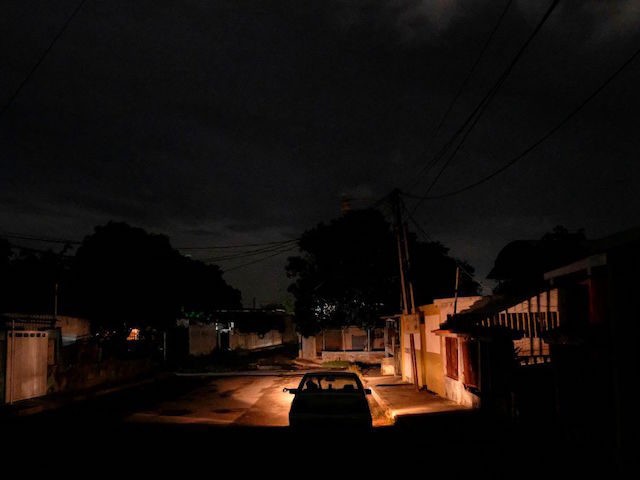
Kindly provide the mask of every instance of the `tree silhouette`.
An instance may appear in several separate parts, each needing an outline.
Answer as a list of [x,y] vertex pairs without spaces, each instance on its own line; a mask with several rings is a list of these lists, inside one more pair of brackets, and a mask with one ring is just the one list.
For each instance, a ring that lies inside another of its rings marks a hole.
[[552,231],[545,234],[538,240],[517,240],[506,245],[499,253],[487,278],[500,281],[494,290],[494,294],[519,295],[527,294],[544,286],[544,273],[548,271],[579,259],[588,254],[589,250],[589,244],[582,229],[572,233],[563,226],[556,226]]
[[[294,280],[288,289],[295,297],[296,328],[304,335],[314,334],[324,327],[350,325],[370,326],[384,314],[397,313],[399,309],[400,287],[395,236],[390,225],[379,211],[372,209],[351,211],[327,224],[320,224],[304,233],[298,243],[302,254],[288,259],[286,269],[288,276]],[[448,255],[448,250],[438,242],[421,243],[412,234],[410,241],[412,255],[412,272],[418,304],[430,302],[433,298],[453,295],[455,279],[456,261]],[[470,279],[464,279],[461,288],[461,295],[476,293],[479,286]],[[472,268],[467,264],[468,271],[473,272]]]
[[226,283],[219,268],[183,256],[171,246],[167,236],[148,233],[142,229],[119,223],[111,222],[103,226],[96,227],[94,233],[85,238],[76,253],[72,269],[70,290],[73,297],[73,309],[93,321],[96,326],[117,329],[127,326],[150,326],[165,328],[173,324],[182,310],[194,310],[209,312],[217,308],[238,308],[241,304],[240,292]]

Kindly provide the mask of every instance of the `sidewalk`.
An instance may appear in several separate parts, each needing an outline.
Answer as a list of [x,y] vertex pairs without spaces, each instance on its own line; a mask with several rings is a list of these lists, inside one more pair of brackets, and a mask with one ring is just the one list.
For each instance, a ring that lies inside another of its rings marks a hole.
[[386,376],[364,377],[367,385],[372,391],[372,395],[392,423],[400,416],[438,413],[456,411],[469,411],[470,407],[462,406],[428,391],[417,391],[414,385],[402,381],[401,377]]

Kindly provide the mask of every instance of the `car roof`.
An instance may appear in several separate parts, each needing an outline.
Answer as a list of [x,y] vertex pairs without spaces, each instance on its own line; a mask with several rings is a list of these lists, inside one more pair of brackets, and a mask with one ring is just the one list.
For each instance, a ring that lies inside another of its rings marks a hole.
[[306,373],[304,377],[322,377],[326,376],[341,377],[353,377],[357,378],[358,377],[354,372],[334,371],[324,371],[320,372],[314,372]]

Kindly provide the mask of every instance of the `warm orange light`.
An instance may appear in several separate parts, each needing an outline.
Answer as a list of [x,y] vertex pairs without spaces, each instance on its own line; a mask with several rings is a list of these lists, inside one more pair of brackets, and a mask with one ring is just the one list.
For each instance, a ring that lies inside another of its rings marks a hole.
[[139,339],[140,330],[137,328],[132,328],[129,333],[128,338],[127,336],[127,341],[138,341]]

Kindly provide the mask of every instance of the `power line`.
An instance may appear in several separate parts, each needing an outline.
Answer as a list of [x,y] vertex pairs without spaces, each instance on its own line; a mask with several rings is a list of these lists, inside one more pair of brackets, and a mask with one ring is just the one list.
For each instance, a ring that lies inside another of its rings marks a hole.
[[[260,247],[277,246],[291,244],[298,241],[299,238],[289,240],[270,242],[241,244],[221,245],[193,247],[173,247],[179,250],[204,250],[227,249],[233,249],[249,247]],[[65,244],[78,245],[82,244],[83,241],[34,235],[12,232],[0,232],[0,237],[4,238],[22,240],[35,241],[39,242]]]
[[[484,43],[484,44],[475,60],[441,118],[435,130],[427,147],[426,151],[429,151],[431,146],[437,137],[445,123],[453,108],[459,99],[485,54],[489,46],[502,23],[513,1],[514,0],[508,0],[501,13],[496,23]],[[423,166],[414,178],[410,188],[416,185],[422,175],[428,172],[438,161],[434,159]]]
[[2,117],[10,107],[44,60],[56,43],[65,32],[71,22],[79,12],[87,0],[81,0],[77,5],[71,14],[66,20],[61,28],[45,50],[40,56],[34,65],[2,107],[0,111],[0,117]]
[[[487,107],[491,102],[510,74],[526,50],[558,5],[561,0],[553,0],[532,32],[509,64],[492,87],[474,109],[462,125],[455,133],[439,153],[436,162],[441,158],[449,147],[454,144],[457,138],[469,127],[453,152],[446,161],[423,195],[423,198],[427,196],[451,162],[468,136],[484,113]],[[414,213],[421,204],[424,199],[420,199],[417,204],[412,208]]]
[[286,245],[281,245],[264,248],[250,251],[239,252],[221,256],[215,257],[207,257],[197,259],[206,262],[214,262],[219,261],[232,260],[242,258],[246,258],[267,253],[278,251],[284,248],[284,249],[294,246],[290,244],[284,244]]
[[[425,230],[419,223],[415,218],[411,212],[407,209],[403,201],[402,205],[409,219],[423,236],[424,236],[426,240],[430,242],[435,243],[435,241],[429,236]],[[449,257],[452,258],[459,269],[472,280],[480,285],[483,289],[488,288],[481,281],[475,278],[473,274],[468,271],[455,257]]]
[[236,244],[224,245],[200,246],[193,247],[191,246],[181,247],[174,247],[179,250],[206,250],[227,249],[231,249],[253,247],[260,247],[274,245],[282,245],[290,243],[297,242],[300,238],[291,239],[282,241],[278,241],[257,243]]
[[46,243],[66,244],[75,245],[80,245],[82,241],[55,238],[35,236],[33,235],[24,234],[8,232],[0,232],[0,237],[3,238],[22,240],[34,241]]
[[600,93],[619,75],[640,55],[640,47],[617,69],[601,84],[577,106],[564,117],[564,118],[528,147],[496,170],[482,178],[463,187],[442,194],[429,196],[420,196],[404,193],[405,196],[422,200],[431,199],[436,199],[448,197],[464,192],[490,180],[512,166],[528,154],[553,135],[581,111],[592,100]]
[[226,273],[258,263],[268,259],[288,252],[293,250],[297,247],[294,246],[287,249],[279,251],[270,255],[261,258],[242,264],[227,269],[223,269],[223,272]]

